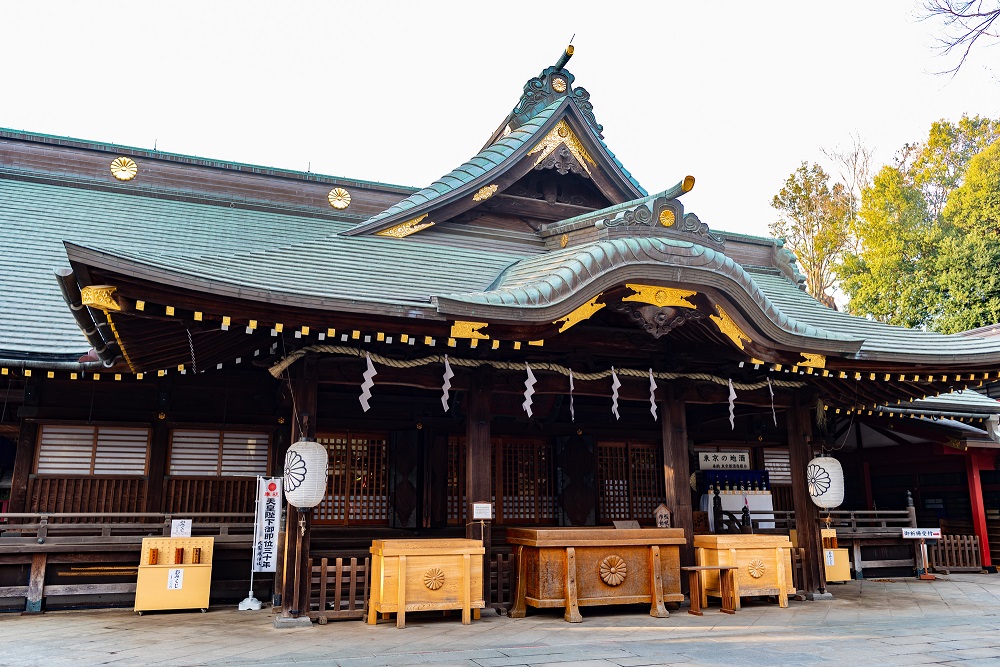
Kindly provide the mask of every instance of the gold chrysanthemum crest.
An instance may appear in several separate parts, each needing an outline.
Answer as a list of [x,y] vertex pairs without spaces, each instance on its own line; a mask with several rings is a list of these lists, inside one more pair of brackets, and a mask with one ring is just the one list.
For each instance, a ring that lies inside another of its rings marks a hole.
[[430,590],[438,590],[443,586],[445,578],[444,572],[439,568],[431,568],[426,571],[424,577],[424,586]]
[[131,159],[124,156],[120,156],[112,161],[110,165],[111,174],[118,180],[123,181],[130,181],[137,175],[138,169],[137,164]]
[[606,557],[600,562],[600,577],[608,586],[618,586],[627,578],[627,566],[624,560],[618,556],[613,554]]
[[328,203],[334,208],[338,210],[343,210],[349,207],[351,200],[351,195],[345,188],[337,187],[330,190],[328,194]]

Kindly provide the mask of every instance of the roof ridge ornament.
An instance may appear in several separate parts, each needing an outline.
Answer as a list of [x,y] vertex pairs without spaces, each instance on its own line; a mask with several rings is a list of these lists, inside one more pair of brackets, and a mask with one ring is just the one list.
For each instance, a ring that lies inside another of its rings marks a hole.
[[512,131],[525,124],[552,102],[565,95],[573,100],[597,136],[603,140],[603,126],[597,123],[589,93],[585,88],[572,86],[575,76],[564,68],[574,53],[574,47],[569,44],[554,65],[547,68],[526,83],[520,100],[511,113],[504,131]]

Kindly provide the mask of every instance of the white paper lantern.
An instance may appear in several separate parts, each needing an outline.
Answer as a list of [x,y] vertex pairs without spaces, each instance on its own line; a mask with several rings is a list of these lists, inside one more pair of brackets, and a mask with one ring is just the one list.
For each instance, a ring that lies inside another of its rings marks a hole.
[[298,508],[312,508],[319,504],[326,494],[327,486],[328,453],[324,446],[314,441],[300,440],[290,446],[286,454],[284,470],[284,492],[289,503]]
[[835,457],[822,456],[812,459],[807,465],[807,481],[809,494],[814,504],[825,509],[832,509],[842,504],[844,499],[844,475],[841,463]]

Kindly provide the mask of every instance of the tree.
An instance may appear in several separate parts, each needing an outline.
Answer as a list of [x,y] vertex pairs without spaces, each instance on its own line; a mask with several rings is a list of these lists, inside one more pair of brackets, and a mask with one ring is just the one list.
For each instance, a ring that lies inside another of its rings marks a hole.
[[928,207],[921,191],[902,169],[886,165],[876,175],[871,186],[864,189],[856,227],[860,251],[846,253],[837,271],[841,289],[851,297],[846,309],[851,313],[891,324],[912,327],[926,326],[932,318],[937,290],[934,278],[936,247],[941,235],[940,229],[928,214]]
[[956,123],[942,119],[933,123],[927,141],[916,148],[911,171],[916,184],[922,188],[930,208],[931,214],[936,220],[941,215],[949,194],[958,187],[971,159],[1000,137],[1000,122],[976,115],[972,117],[964,114]]
[[1000,4],[994,0],[925,0],[921,19],[941,20],[944,25],[944,36],[938,39],[941,55],[948,56],[954,52],[958,54],[958,62],[951,68],[940,73],[955,75],[965,63],[977,42],[1000,39]]
[[817,299],[833,307],[833,299],[829,292],[835,285],[836,275],[834,269],[849,241],[847,197],[844,186],[838,183],[830,186],[830,176],[817,164],[809,165],[805,161],[786,179],[783,189],[772,199],[772,205],[779,213],[779,219],[768,226],[771,233],[785,239],[789,247],[796,255],[806,278],[807,291]]
[[971,159],[963,184],[950,197],[944,214],[948,235],[942,243],[937,260],[938,283],[941,294],[941,311],[933,327],[943,332],[950,333],[993,324],[1000,322],[1000,139]]
[[[837,270],[841,288],[850,298],[847,308],[852,313],[887,323],[952,331],[981,325],[972,322],[993,323],[990,282],[998,273],[997,264],[991,264],[992,246],[983,238],[989,225],[970,223],[988,209],[988,196],[972,196],[985,190],[989,163],[982,155],[1000,140],[1000,121],[964,115],[957,123],[941,120],[933,123],[925,143],[906,144],[896,157],[894,165],[882,168],[870,188],[864,189],[855,231],[858,240],[857,251],[847,253]],[[975,173],[975,183],[966,182]],[[970,165],[979,164],[974,173]]]
[[874,151],[865,145],[860,136],[856,134],[852,136],[852,145],[848,148],[843,150],[838,147],[832,149],[822,148],[821,152],[836,167],[847,198],[846,203],[852,239],[852,251],[859,251],[858,215],[862,199],[862,191],[871,184],[871,165]]

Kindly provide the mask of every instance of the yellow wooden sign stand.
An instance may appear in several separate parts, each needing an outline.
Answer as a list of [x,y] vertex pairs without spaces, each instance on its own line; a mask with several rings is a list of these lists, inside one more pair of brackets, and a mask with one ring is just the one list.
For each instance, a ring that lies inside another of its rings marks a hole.
[[198,609],[206,613],[209,603],[214,537],[190,537],[174,538],[143,538],[134,609],[140,616],[146,610]]

